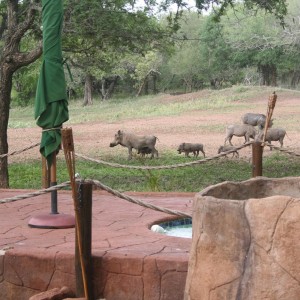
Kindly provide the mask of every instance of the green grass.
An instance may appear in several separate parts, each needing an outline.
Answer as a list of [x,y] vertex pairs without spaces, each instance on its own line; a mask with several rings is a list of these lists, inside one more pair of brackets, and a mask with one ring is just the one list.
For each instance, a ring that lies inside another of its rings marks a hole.
[[[251,87],[238,86],[221,90],[204,90],[200,96],[193,98],[193,94],[183,101],[179,96],[178,101],[166,102],[161,101],[162,95],[138,97],[121,99],[112,99],[108,101],[97,101],[94,98],[94,105],[82,107],[82,99],[69,102],[69,110],[70,120],[64,124],[70,127],[70,124],[86,123],[96,121],[113,122],[131,119],[135,116],[137,107],[139,108],[138,118],[147,118],[159,116],[169,116],[182,114],[191,111],[200,110],[213,111],[216,113],[226,113],[250,106],[247,102],[248,99],[252,99],[259,95],[265,95],[266,100],[273,89],[265,87]],[[29,106],[24,108],[17,107],[10,110],[9,128],[14,128],[35,127],[36,123],[33,116],[34,112],[33,106]],[[276,93],[281,94],[280,89]]]
[[[222,158],[204,163],[182,168],[157,170],[137,170],[131,169],[115,168],[83,160],[78,158],[76,161],[76,170],[82,178],[99,180],[104,184],[112,188],[122,192],[127,191],[164,191],[168,192],[172,191],[183,192],[198,192],[209,186],[225,181],[242,181],[251,178],[252,174],[252,168],[248,161],[228,158]],[[10,188],[19,189],[29,188],[36,189],[41,189],[41,161],[32,161],[24,163],[14,163],[9,166],[10,184]],[[263,163],[263,176],[275,178],[290,176],[299,176],[300,164],[300,160],[294,157],[276,153],[264,158]],[[159,159],[141,159],[129,161],[119,158],[108,161],[125,165],[145,165],[158,166],[171,165],[188,162],[193,160],[173,155],[168,155]],[[58,183],[69,180],[65,162],[61,157],[57,162]]]
[[[107,101],[95,101],[92,106],[82,107],[82,101],[73,101],[69,102],[70,120],[65,124],[87,123],[95,121],[102,121],[107,123],[129,119],[182,114],[192,110],[210,110],[216,113],[227,113],[253,105],[248,101],[257,97],[268,98],[273,89],[264,87],[252,87],[236,86],[231,88],[220,90],[204,90],[197,94],[191,94],[183,99],[179,97],[168,101],[162,95],[122,99],[114,99]],[[198,192],[210,185],[228,180],[239,181],[251,178],[252,168],[248,161],[222,158],[217,160],[188,167],[163,170],[132,170],[110,167],[76,159],[76,171],[84,178],[95,179],[100,181],[104,184],[121,191],[171,191]],[[10,163],[9,170],[10,188],[24,188],[41,189],[41,161],[27,161],[22,163]],[[299,176],[300,160],[291,156],[278,154],[274,151],[272,155],[264,158],[263,175],[269,177]],[[169,152],[157,159],[134,159],[128,162],[125,156],[113,156],[101,157],[107,161],[121,164],[140,165],[171,165],[192,161]],[[14,128],[35,127],[35,120],[33,120],[33,106],[28,107],[11,109],[9,127]],[[68,174],[64,160],[59,155],[57,164],[58,184],[68,180]],[[199,124],[199,132],[222,132],[224,126],[205,124]],[[296,92],[277,89],[276,92],[279,96],[290,95]],[[139,110],[138,116],[136,112],[137,106]]]

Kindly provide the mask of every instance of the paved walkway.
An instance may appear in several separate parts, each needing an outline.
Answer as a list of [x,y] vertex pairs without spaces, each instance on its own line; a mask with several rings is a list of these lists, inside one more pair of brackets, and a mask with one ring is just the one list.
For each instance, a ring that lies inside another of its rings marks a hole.
[[[148,230],[152,224],[177,218],[170,215],[139,206],[113,196],[104,191],[93,191],[92,224],[93,286],[93,292],[96,298],[127,300],[182,300],[188,266],[188,260],[191,243],[191,239],[168,236]],[[23,300],[45,290],[67,286],[75,291],[75,275],[74,264],[75,242],[75,228],[59,229],[51,229],[33,228],[28,225],[29,221],[41,215],[50,215],[51,208],[51,194],[44,194],[36,197],[0,205],[0,299],[15,300]],[[131,196],[158,206],[191,214],[194,193],[130,193]],[[60,215],[74,215],[73,202],[70,191],[58,191],[58,211]],[[8,198],[30,192],[25,190],[0,190],[0,199]]]
[[[142,252],[146,254],[175,251],[176,252],[188,252],[191,243],[190,239],[175,238],[152,232],[149,229],[152,224],[165,220],[173,219],[177,217],[139,206],[113,196],[106,192],[97,190],[93,192],[92,223],[92,251],[111,251]],[[30,248],[70,252],[74,253],[74,228],[64,229],[45,229],[28,227],[28,223],[31,218],[50,213],[51,209],[51,194],[46,194],[35,197],[4,204],[0,204],[0,250],[12,249],[25,249]],[[131,193],[130,195],[144,201],[170,209],[191,213],[193,193]],[[58,191],[58,211],[61,215],[65,214],[74,215],[73,200],[69,191]],[[31,192],[31,190],[9,190],[1,189],[0,194],[0,199],[7,198]]]

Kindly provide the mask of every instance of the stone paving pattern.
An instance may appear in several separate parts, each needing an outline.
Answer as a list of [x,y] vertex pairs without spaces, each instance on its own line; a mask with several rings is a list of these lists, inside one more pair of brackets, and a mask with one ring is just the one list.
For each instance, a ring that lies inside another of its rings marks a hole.
[[[139,206],[113,196],[104,191],[93,190],[92,225],[93,285],[95,298],[103,297],[109,300],[114,299],[123,300],[182,300],[183,296],[187,272],[191,239],[172,237],[150,231],[151,225],[163,221],[175,219],[177,217]],[[0,205],[0,299],[12,300],[23,300],[41,292],[51,289],[66,286],[75,292],[75,269],[74,264],[75,242],[75,229],[49,229],[33,228],[28,226],[29,219],[37,215],[50,213],[50,193],[27,199]],[[192,204],[195,193],[128,193],[129,195],[156,205],[192,214]],[[74,214],[73,202],[70,191],[58,191],[58,210],[60,214]],[[21,195],[32,191],[26,190],[2,190],[0,192],[0,199]]]

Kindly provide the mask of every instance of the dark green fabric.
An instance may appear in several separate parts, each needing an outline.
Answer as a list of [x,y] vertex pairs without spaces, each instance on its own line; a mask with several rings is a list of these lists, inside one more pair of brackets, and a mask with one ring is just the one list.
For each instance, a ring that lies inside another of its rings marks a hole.
[[61,32],[63,17],[63,13],[62,0],[42,0],[43,12],[42,11],[43,34],[43,60],[38,81],[35,102],[35,117],[37,125],[43,128],[40,150],[41,154],[46,157],[49,165],[51,165],[53,153],[59,150],[61,142],[61,133],[59,129],[69,118],[65,77],[63,67],[63,62],[61,44]]

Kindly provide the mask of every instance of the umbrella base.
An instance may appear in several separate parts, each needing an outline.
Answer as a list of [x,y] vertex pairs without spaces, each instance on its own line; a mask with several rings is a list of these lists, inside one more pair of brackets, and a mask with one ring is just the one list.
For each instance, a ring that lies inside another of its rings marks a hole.
[[75,217],[71,215],[65,214],[54,214],[48,213],[50,214],[43,214],[33,217],[29,220],[28,224],[30,227],[48,229],[60,229],[71,228],[75,227]]

